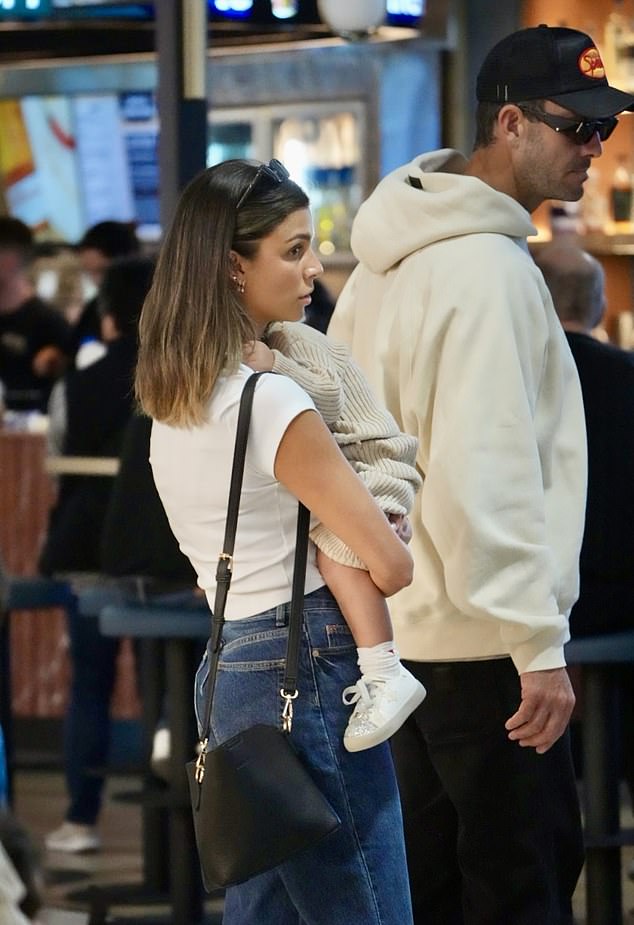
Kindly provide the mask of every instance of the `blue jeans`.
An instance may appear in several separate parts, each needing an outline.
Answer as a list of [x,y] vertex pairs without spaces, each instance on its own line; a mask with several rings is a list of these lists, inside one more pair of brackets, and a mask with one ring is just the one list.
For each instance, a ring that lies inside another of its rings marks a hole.
[[[98,613],[107,605],[144,603],[144,597],[135,593],[133,583],[113,581],[80,590],[75,607],[68,608],[67,615],[72,673],[69,704],[64,727],[64,760],[66,781],[70,802],[65,817],[69,822],[94,826],[100,813],[105,777],[94,771],[107,765],[111,736],[110,704],[116,677],[116,664],[121,642],[119,638],[103,636],[99,629]],[[207,609],[206,598],[195,597],[192,589],[151,597],[152,605],[193,607]]]
[[[387,744],[353,754],[344,750],[342,740],[349,713],[342,703],[342,689],[358,680],[355,645],[349,629],[328,589],[322,588],[306,596],[298,684],[299,696],[295,702],[291,739],[319,786],[343,822],[340,828],[317,845],[272,870],[226,890],[224,925],[252,925],[270,923],[277,925],[411,925],[412,919],[400,805],[390,750]],[[289,605],[283,605],[252,617],[225,623],[211,722],[211,742],[220,743],[255,723],[279,724],[283,705],[279,693],[283,679]],[[196,674],[195,707],[200,731],[208,670],[206,654]]]

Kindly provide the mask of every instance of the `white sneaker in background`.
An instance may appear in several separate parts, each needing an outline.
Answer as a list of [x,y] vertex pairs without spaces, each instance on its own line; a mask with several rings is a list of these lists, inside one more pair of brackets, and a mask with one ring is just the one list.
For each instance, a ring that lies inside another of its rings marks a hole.
[[101,847],[101,841],[94,826],[73,823],[66,821],[60,827],[47,835],[44,840],[47,850],[71,853],[80,853],[96,851]]
[[170,731],[167,727],[161,726],[156,729],[154,734],[152,752],[150,760],[150,765],[153,773],[158,777],[166,782],[169,782],[170,770],[171,740]]
[[363,675],[356,684],[345,689],[343,693],[343,702],[347,705],[356,704],[344,734],[344,747],[351,752],[363,750],[377,745],[387,740],[402,724],[405,720],[422,702],[427,694],[424,686],[408,671],[401,664],[399,674],[393,678],[385,679],[374,679]]

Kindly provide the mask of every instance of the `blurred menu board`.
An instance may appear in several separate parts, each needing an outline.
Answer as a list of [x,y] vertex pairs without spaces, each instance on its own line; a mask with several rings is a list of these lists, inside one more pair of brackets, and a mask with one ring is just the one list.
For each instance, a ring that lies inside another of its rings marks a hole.
[[136,221],[138,234],[143,239],[155,240],[159,235],[158,118],[154,94],[149,91],[76,97],[74,101],[78,146],[78,162],[83,194],[86,227],[108,218],[123,221]]
[[152,4],[144,3],[125,3],[120,0],[66,0],[0,0],[0,19],[18,19],[73,18],[97,15],[110,18],[150,18]]
[[119,101],[115,94],[77,96],[73,99],[77,144],[77,160],[84,207],[84,219],[86,227],[107,219],[129,221],[134,219],[134,208],[125,146],[120,124]]
[[[80,19],[89,18],[149,20],[154,17],[156,4],[151,2],[130,3],[123,0],[0,0],[0,19]],[[206,0],[209,19],[216,22],[240,20],[256,25],[282,23],[310,24],[321,22],[316,0]],[[415,26],[425,12],[426,0],[386,0],[386,23],[395,26]],[[342,5],[348,0],[341,0]]]
[[134,215],[138,224],[137,232],[142,240],[156,240],[160,234],[159,171],[158,160],[158,137],[159,133],[158,112],[153,92],[130,92],[121,94],[119,98],[120,112],[120,129],[126,153],[127,169],[133,202]]
[[0,186],[9,212],[29,225],[40,239],[77,241],[87,227],[104,220],[135,221],[141,239],[154,240],[159,237],[158,116],[153,92],[131,92],[119,94],[81,94],[73,96],[28,96],[21,99],[0,99]]

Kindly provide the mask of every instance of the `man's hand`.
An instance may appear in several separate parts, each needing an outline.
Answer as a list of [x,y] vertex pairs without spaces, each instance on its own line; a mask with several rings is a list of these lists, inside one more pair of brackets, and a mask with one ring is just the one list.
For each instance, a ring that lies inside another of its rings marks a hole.
[[57,347],[50,345],[41,348],[35,355],[32,360],[32,369],[36,376],[43,378],[57,378],[65,371],[67,364],[67,359],[61,350]]
[[507,720],[505,727],[509,732],[509,739],[516,741],[523,747],[534,747],[538,754],[543,754],[555,743],[565,730],[570,718],[575,702],[575,697],[566,668],[553,669],[524,673],[520,675],[521,689],[521,704],[516,713]]
[[254,341],[244,345],[243,352],[243,361],[255,371],[272,371],[274,362],[274,353],[266,344],[261,341]]

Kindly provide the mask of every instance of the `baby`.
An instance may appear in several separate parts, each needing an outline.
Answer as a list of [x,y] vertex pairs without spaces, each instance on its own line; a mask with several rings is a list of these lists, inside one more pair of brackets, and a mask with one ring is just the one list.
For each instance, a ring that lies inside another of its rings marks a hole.
[[[344,454],[364,482],[403,540],[408,542],[411,534],[407,517],[412,507],[414,495],[422,483],[415,466],[417,439],[401,433],[395,420],[376,400],[362,372],[352,359],[347,348],[331,341],[322,333],[300,322],[275,322],[267,327],[264,342],[258,341],[245,348],[244,362],[256,369],[286,374],[309,394]],[[318,565],[349,626],[356,643],[361,677],[357,683],[343,691],[344,704],[355,705],[344,735],[344,745],[348,751],[358,751],[377,745],[391,736],[425,697],[425,689],[416,678],[401,665],[394,642],[391,622],[385,598],[373,582],[365,566],[346,545],[320,523],[311,530],[311,537],[317,548]]]

